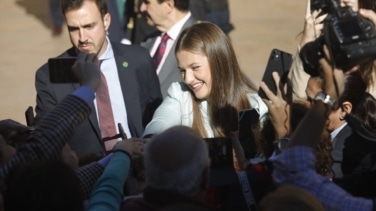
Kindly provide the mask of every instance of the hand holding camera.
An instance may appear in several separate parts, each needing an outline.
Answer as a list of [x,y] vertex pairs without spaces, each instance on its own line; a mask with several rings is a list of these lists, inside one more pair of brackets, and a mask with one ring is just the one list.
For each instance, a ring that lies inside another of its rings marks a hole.
[[94,91],[96,90],[100,83],[100,69],[98,63],[98,59],[96,55],[92,54],[80,53],[77,59],[72,68],[72,71],[75,77],[81,85],[84,85],[89,87]]
[[328,50],[334,67],[339,69],[346,70],[350,69],[354,66],[370,61],[376,58],[376,31],[373,23],[361,16],[356,12],[352,11],[351,7],[340,7],[336,0],[312,0],[311,4],[311,8],[318,8],[324,11],[328,11],[328,15],[324,21],[323,34],[314,41],[308,43],[300,50],[300,56],[303,62],[304,70],[312,76],[316,76],[320,75],[320,70],[319,59],[324,56],[322,49],[324,44],[328,46]]
[[323,14],[323,11],[320,9],[316,10],[315,8],[311,8],[311,2],[312,1],[308,0],[306,10],[304,29],[301,39],[300,44],[300,48],[304,47],[305,44],[313,41],[322,34],[323,26],[323,22],[324,20],[327,16],[327,14]]

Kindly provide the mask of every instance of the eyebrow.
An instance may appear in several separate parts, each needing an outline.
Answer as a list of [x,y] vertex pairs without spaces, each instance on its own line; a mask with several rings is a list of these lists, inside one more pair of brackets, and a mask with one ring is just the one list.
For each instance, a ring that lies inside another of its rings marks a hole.
[[[94,26],[98,23],[94,22],[92,23],[86,24],[82,26],[82,28],[86,28]],[[68,29],[71,30],[75,30],[81,28],[80,26],[73,26],[67,25]]]

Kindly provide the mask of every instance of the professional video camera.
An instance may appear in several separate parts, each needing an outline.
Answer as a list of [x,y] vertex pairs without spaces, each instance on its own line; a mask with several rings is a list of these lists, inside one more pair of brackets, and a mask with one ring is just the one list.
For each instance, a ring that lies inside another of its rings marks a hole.
[[375,27],[372,22],[362,17],[357,13],[352,11],[351,7],[340,7],[337,0],[311,0],[311,11],[321,9],[322,13],[327,13],[328,15],[324,21],[323,34],[314,41],[306,44],[300,51],[300,58],[302,59],[305,72],[313,76],[318,76],[320,67],[318,63],[319,59],[324,56],[322,49],[324,44],[326,44],[329,50],[330,56],[334,67],[344,70],[348,70],[354,66],[372,60],[376,58],[376,36]]

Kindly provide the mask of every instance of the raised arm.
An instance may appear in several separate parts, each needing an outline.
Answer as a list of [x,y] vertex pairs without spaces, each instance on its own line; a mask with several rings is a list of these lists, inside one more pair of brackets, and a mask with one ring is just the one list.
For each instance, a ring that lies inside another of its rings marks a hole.
[[18,149],[16,154],[0,169],[0,176],[4,177],[8,174],[10,169],[16,165],[26,162],[48,159],[56,159],[58,158],[63,147],[72,135],[76,127],[89,116],[91,110],[89,104],[94,98],[94,92],[99,84],[99,69],[97,64],[96,55],[81,54],[73,68],[73,69],[82,86],[72,94],[68,96],[40,122],[28,139],[27,143]]

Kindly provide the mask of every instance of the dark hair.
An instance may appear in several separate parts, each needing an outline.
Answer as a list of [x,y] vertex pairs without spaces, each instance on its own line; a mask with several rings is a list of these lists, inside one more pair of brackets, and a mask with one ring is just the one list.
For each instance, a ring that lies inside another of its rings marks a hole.
[[[233,125],[238,125],[238,112],[244,109],[251,108],[247,94],[256,92],[256,88],[250,81],[241,71],[234,51],[228,36],[217,26],[208,22],[200,22],[182,31],[177,41],[175,53],[183,50],[198,54],[205,55],[208,60],[211,72],[212,84],[211,92],[209,98],[207,99],[209,107],[211,123],[217,137],[224,136],[229,136],[229,132],[233,129]],[[193,105],[193,122],[192,127],[204,137],[206,137],[206,133],[202,121],[202,117],[198,105],[200,101],[192,93]]]
[[370,130],[374,132],[376,132],[376,100],[372,95],[367,92],[363,95],[362,103],[354,109],[352,110],[351,114],[362,122],[363,122],[365,127]]
[[16,210],[61,211],[69,210],[72,211],[84,211],[83,198],[81,193],[79,180],[74,171],[67,165],[60,161],[46,161],[44,162],[36,162],[30,163],[13,168],[7,178],[6,185],[6,189],[3,193],[4,197],[5,210],[11,211]]
[[357,111],[357,107],[362,105],[367,86],[359,70],[354,72],[346,76],[344,82],[344,90],[338,100],[338,106],[341,107],[343,103],[347,101],[351,103],[352,105],[352,109]]
[[[275,150],[275,146],[273,142],[275,141],[277,137],[276,136],[274,127],[268,115],[266,115],[263,124],[262,129],[260,133],[260,146],[261,150],[265,157],[270,157],[274,151]],[[291,128],[291,132],[295,131],[300,121],[308,111],[309,109],[308,105],[305,102],[295,101],[291,104],[290,109],[291,113],[290,117],[290,121],[289,123]]]
[[[174,0],[175,6],[175,8],[179,10],[180,11],[186,12],[189,11],[189,7],[190,1],[188,0]],[[157,0],[160,4],[164,2],[165,1],[167,0]],[[205,0],[201,0],[203,1]]]
[[61,8],[64,15],[65,15],[66,12],[73,9],[77,9],[81,7],[85,1],[94,1],[98,8],[102,17],[104,17],[104,15],[108,13],[107,3],[106,0],[61,0]]
[[[320,140],[316,146],[316,161],[315,166],[318,173],[322,175],[326,175],[331,168],[332,160],[330,153],[332,149],[332,145],[329,141],[329,134],[327,130],[323,130],[321,136]],[[269,117],[266,115],[260,134],[260,141],[259,146],[261,149],[261,151],[266,158],[270,157],[276,149],[275,148],[276,144],[273,142],[277,139],[274,127]],[[300,122],[308,111],[310,107],[304,102],[296,101],[291,104],[290,121],[291,132],[293,133],[298,126]]]

